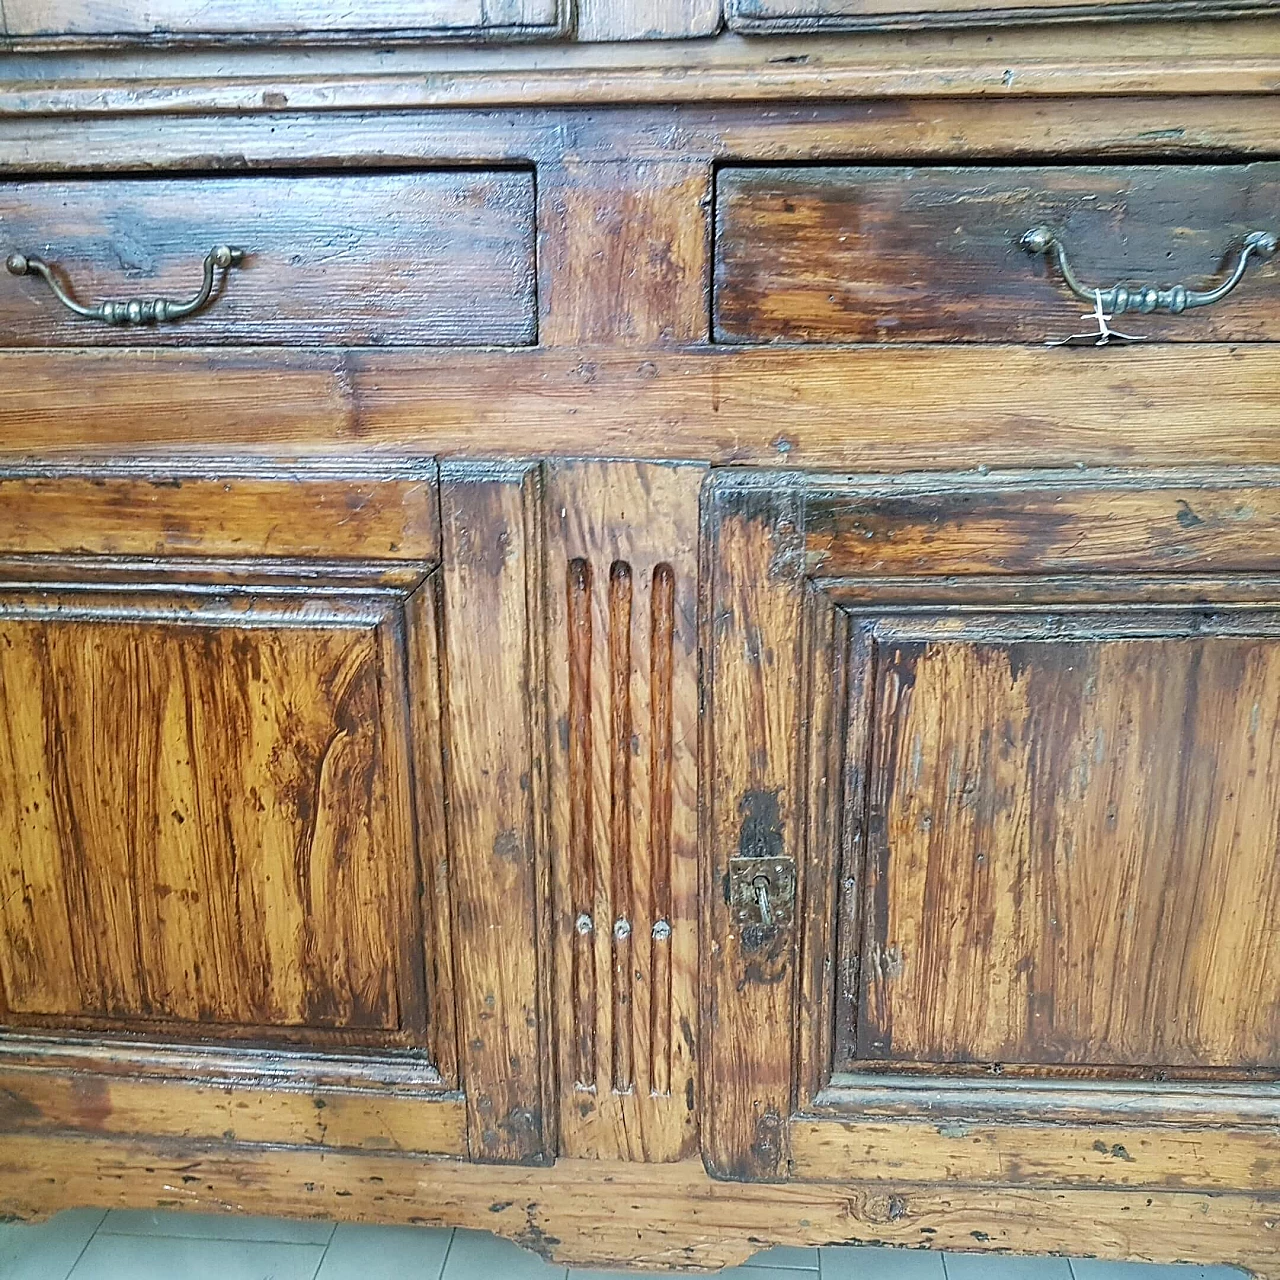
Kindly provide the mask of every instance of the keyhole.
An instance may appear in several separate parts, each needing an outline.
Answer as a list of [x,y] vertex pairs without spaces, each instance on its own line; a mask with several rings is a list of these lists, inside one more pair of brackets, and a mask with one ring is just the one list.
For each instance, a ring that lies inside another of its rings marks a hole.
[[770,886],[767,877],[762,875],[754,878],[752,883],[756,891],[762,926],[772,925],[773,917],[768,893]]

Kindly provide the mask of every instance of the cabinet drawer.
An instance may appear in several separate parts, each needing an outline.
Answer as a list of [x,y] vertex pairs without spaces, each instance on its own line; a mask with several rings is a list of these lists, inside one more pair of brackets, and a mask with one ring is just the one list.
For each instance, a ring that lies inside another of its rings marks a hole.
[[0,274],[0,346],[70,346],[159,344],[524,345],[536,339],[533,175],[529,171],[434,172],[307,176],[269,176],[7,183],[0,185],[0,244],[13,272],[23,266],[12,258],[41,259],[71,300],[90,309],[105,300],[194,300],[200,291],[206,257],[216,245],[240,248],[244,259],[229,266],[213,264],[211,296],[189,317],[148,322],[145,314],[113,323],[74,314],[29,264],[25,275]]
[[[1252,233],[1280,231],[1280,165],[1033,168],[907,168],[897,167],[727,168],[718,177],[714,317],[717,342],[1047,342],[1098,331],[1096,321],[1082,317],[1092,308],[1092,290],[1128,289],[1128,314],[1114,295],[1102,297],[1115,329],[1150,340],[1271,341],[1280,335],[1280,259],[1266,255],[1274,242],[1265,239],[1250,251],[1238,285],[1213,305],[1196,305],[1194,291],[1213,291],[1231,280]],[[1042,227],[1054,236],[1088,301],[1069,288],[1054,247],[1024,244],[1024,235]],[[1160,290],[1154,312],[1143,313],[1142,289]],[[1189,290],[1178,312],[1177,284]]]
[[563,7],[555,0],[408,0],[376,0],[358,7],[328,5],[319,0],[277,0],[269,5],[254,4],[249,0],[218,0],[193,6],[181,0],[121,0],[106,5],[98,0],[9,0],[4,11],[4,33],[11,37],[51,37],[73,42],[159,40],[164,42],[264,34],[291,37],[353,37],[383,33],[435,37],[536,38],[560,33]]
[[1271,7],[1265,0],[1205,0],[1192,6],[1180,0],[1009,0],[1004,4],[980,5],[971,0],[834,0],[729,0],[729,24],[733,30],[757,34],[833,32],[882,28],[987,25],[1009,22],[1133,19],[1169,19],[1236,15],[1262,12]]

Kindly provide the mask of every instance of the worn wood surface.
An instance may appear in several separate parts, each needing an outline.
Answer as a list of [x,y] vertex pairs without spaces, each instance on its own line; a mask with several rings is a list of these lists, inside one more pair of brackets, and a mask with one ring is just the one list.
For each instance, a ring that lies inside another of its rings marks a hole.
[[1154,345],[1136,350],[1040,350],[1012,347],[667,352],[551,351],[449,353],[156,351],[141,353],[52,352],[37,362],[20,352],[0,352],[0,456],[101,457],[128,451],[266,455],[439,454],[497,458],[519,454],[653,458],[867,471],[933,470],[944,457],[949,468],[1153,464],[1280,463],[1280,410],[1274,392],[1274,358],[1266,345]]
[[661,40],[683,39],[713,35],[721,25],[721,0],[586,0],[578,0],[575,32],[577,39],[588,41]]
[[69,1129],[102,1137],[147,1135],[158,1139],[276,1144],[376,1151],[414,1151],[462,1157],[467,1154],[465,1105],[460,1097],[422,1091],[419,1096],[368,1089],[344,1089],[277,1080],[254,1086],[232,1079],[220,1082],[109,1076],[44,1069],[0,1069],[0,1151],[13,1135],[25,1133],[50,1134]]
[[564,1155],[657,1161],[682,1159],[695,1153],[699,1104],[696,1042],[698,1025],[697,680],[698,494],[706,470],[695,466],[556,462],[547,469],[547,564],[548,715],[551,728],[550,833],[555,873],[561,1148]]
[[857,1032],[839,1028],[839,1058],[1220,1067],[1280,1067],[1280,883],[1274,851],[1275,773],[1268,767],[1280,718],[1275,639],[1217,637],[1176,614],[1147,628],[1170,638],[1111,638],[1106,615],[1024,638],[1020,619],[990,620],[989,638],[888,637],[875,646],[876,705],[867,818],[866,926]]
[[492,1230],[564,1263],[669,1269],[673,1266],[715,1268],[736,1263],[770,1244],[882,1244],[911,1248],[1092,1255],[1121,1259],[1226,1263],[1242,1266],[1262,1280],[1277,1280],[1277,1200],[1269,1196],[1140,1190],[939,1187],[912,1183],[817,1183],[759,1186],[711,1181],[698,1162],[664,1165],[562,1159],[552,1169],[501,1168],[364,1153],[238,1147],[198,1151],[36,1134],[8,1137],[0,1143],[0,1210],[23,1217],[81,1204],[235,1212],[249,1199],[264,1212],[290,1217],[452,1225]]
[[75,44],[78,38],[109,37],[151,38],[163,44],[193,37],[269,35],[287,40],[323,34],[372,35],[386,33],[489,38],[508,36],[531,38],[556,34],[560,19],[558,0],[373,0],[357,9],[335,8],[318,0],[277,0],[267,7],[253,5],[246,0],[217,0],[194,7],[175,0],[9,0],[5,2],[2,33],[8,37],[60,36]]
[[1051,22],[1121,19],[1231,16],[1267,11],[1271,6],[1263,0],[1125,0],[1023,0],[1019,4],[975,5],[972,0],[747,0],[728,0],[728,21],[731,28],[751,34],[790,32],[819,33],[902,27],[986,26],[1044,21]]
[[[878,490],[858,479],[828,484],[808,502],[806,513],[806,543],[809,572],[828,579],[905,576],[1055,574],[1245,571],[1260,573],[1280,568],[1280,496],[1272,470],[1148,472],[1122,470],[1093,476],[1077,472],[900,477]],[[833,588],[846,595],[844,583]]]
[[11,589],[3,603],[3,819],[6,852],[1,963],[6,1021],[120,1026],[167,1019],[176,1033],[305,1034],[310,1027],[422,1044],[426,1015],[417,912],[406,729],[396,694],[404,679],[394,647],[394,608],[375,596],[316,607],[286,596],[257,609],[168,593],[124,600],[110,591],[17,592]]
[[542,343],[553,346],[647,347],[683,345],[707,340],[708,234],[705,213],[711,194],[711,167],[705,162],[602,162],[540,168],[540,195]]
[[188,319],[152,328],[109,325],[71,315],[39,277],[0,277],[0,342],[11,347],[181,344],[520,345],[536,340],[533,176],[527,171],[182,178],[6,184],[0,187],[0,234],[5,252],[41,257],[56,269],[64,288],[82,305],[134,297],[190,298],[200,287],[203,259],[214,245],[229,244],[246,250],[245,263],[227,270],[208,306]]
[[792,1038],[798,929],[794,925],[734,923],[728,905],[731,862],[737,857],[798,859],[803,839],[802,634],[803,595],[798,572],[804,558],[798,489],[788,485],[738,485],[733,478],[716,476],[707,496],[705,651],[707,720],[705,869],[703,887],[708,943],[705,1002],[708,1109],[703,1121],[703,1154],[711,1171],[721,1177],[764,1180],[785,1176],[792,1087]]
[[[1272,165],[1196,167],[903,169],[893,168],[725,169],[717,178],[715,336],[720,342],[894,342],[1015,341],[1044,342],[1087,331],[1089,304],[1075,297],[1043,256],[1032,258],[1018,244],[1025,231],[1044,224],[1061,236],[1076,274],[1087,286],[1105,289],[1117,284],[1211,288],[1225,278],[1246,233],[1275,230],[1280,190],[1280,167]],[[1235,291],[1217,304],[1173,315],[1123,315],[1116,328],[1161,341],[1274,341],[1280,334],[1280,268],[1254,262]]]
[[791,1147],[795,1178],[894,1184],[901,1180],[953,1187],[978,1185],[1226,1191],[1248,1190],[1273,1197],[1280,1188],[1280,1152],[1273,1123],[1250,1129],[1220,1127],[1038,1124],[1000,1125],[930,1119],[910,1121],[798,1118],[791,1123]]
[[6,555],[70,554],[137,557],[197,555],[204,557],[254,556],[432,561],[439,557],[439,524],[434,461],[370,468],[365,462],[344,460],[327,467],[265,462],[250,468],[224,458],[221,466],[154,459],[108,468],[29,466],[0,471],[0,521],[3,525],[3,550]]
[[442,467],[444,671],[448,815],[461,1078],[467,1097],[470,1154],[477,1159],[538,1162],[551,1148],[554,1120],[547,1105],[544,1054],[548,1052],[546,1013],[546,967],[550,950],[548,888],[542,808],[546,732],[536,693],[544,684],[540,620],[541,566],[538,472],[519,463],[495,468],[458,463]]

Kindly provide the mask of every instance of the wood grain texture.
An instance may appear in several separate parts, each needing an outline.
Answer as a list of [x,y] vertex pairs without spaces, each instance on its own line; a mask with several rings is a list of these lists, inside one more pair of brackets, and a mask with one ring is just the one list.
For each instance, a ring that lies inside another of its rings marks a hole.
[[141,1136],[195,1142],[261,1143],[375,1151],[411,1151],[463,1157],[467,1154],[465,1104],[457,1095],[392,1093],[273,1082],[256,1087],[232,1079],[222,1082],[116,1077],[38,1069],[0,1069],[0,1150],[11,1135],[23,1133],[51,1134],[71,1130],[93,1136]]
[[550,1150],[544,1072],[548,890],[540,800],[543,784],[545,728],[538,692],[545,682],[539,625],[542,598],[538,471],[519,463],[497,468],[450,462],[442,468],[443,593],[449,836],[461,1077],[467,1098],[470,1153],[476,1159],[538,1163]]
[[1154,1188],[1215,1191],[1249,1190],[1272,1196],[1280,1189],[1280,1151],[1273,1125],[1251,1129],[1111,1125],[1071,1126],[1057,1124],[985,1125],[965,1122],[824,1120],[798,1119],[791,1124],[792,1159],[796,1178],[895,1184],[900,1180],[953,1186],[996,1185],[1005,1186]]
[[287,1217],[453,1225],[497,1231],[564,1264],[715,1268],[735,1264],[768,1245],[883,1244],[911,1248],[1089,1255],[1117,1259],[1235,1264],[1262,1280],[1277,1280],[1277,1200],[1270,1196],[1141,1190],[940,1187],[909,1183],[812,1183],[760,1186],[712,1181],[697,1161],[668,1165],[562,1159],[551,1169],[504,1168],[383,1155],[291,1149],[257,1151],[241,1146],[177,1152],[158,1145],[38,1135],[7,1136],[0,1144],[0,1211],[25,1217],[86,1204],[234,1212],[249,1198],[264,1211]]
[[710,165],[701,161],[639,162],[541,165],[539,179],[542,341],[550,345],[633,347],[672,346],[707,340],[708,236],[706,213],[711,187]]
[[738,925],[730,918],[728,881],[733,857],[799,858],[804,839],[802,662],[803,536],[798,488],[791,484],[741,484],[727,472],[714,476],[705,505],[709,603],[704,618],[708,752],[706,759],[708,865],[705,906],[709,944],[706,972],[708,1111],[703,1120],[703,1155],[714,1175],[760,1181],[786,1177],[792,1086],[792,1043],[797,961],[797,929],[776,924]]
[[878,647],[868,823],[867,921],[856,1051],[841,1032],[842,1052],[875,1059],[1251,1067],[1280,1067],[1280,885],[1274,853],[1275,777],[1268,767],[1280,718],[1280,679],[1274,640],[1188,635],[1176,616],[1166,624],[1171,638],[1109,638],[1106,617],[1054,638],[980,640],[891,640]]
[[164,43],[198,36],[267,35],[286,38],[329,33],[370,36],[377,33],[398,32],[460,37],[531,36],[554,34],[559,19],[556,0],[373,0],[357,10],[343,9],[314,0],[287,0],[264,9],[245,0],[215,0],[194,9],[178,0],[6,0],[3,16],[3,33],[11,37],[40,36],[89,37],[153,37]]
[[268,1037],[318,1028],[421,1045],[426,1027],[406,730],[395,692],[404,686],[392,603],[356,596],[354,616],[283,597],[266,615],[161,594],[130,603],[107,592],[7,595],[3,609],[3,827],[7,832],[1,963],[7,1021],[125,1025],[166,1020],[178,1035],[233,1030]]
[[904,27],[912,28],[986,26],[1008,23],[1190,18],[1229,17],[1266,11],[1271,7],[1262,0],[1135,0],[1026,0],[1014,4],[978,6],[969,0],[851,0],[728,0],[730,28],[757,35],[800,31],[811,34]]
[[627,0],[626,4],[615,0],[579,0],[575,30],[577,38],[583,41],[668,40],[714,35],[721,25],[721,0]]
[[548,695],[552,748],[550,827],[555,876],[558,971],[556,1007],[560,1029],[561,1149],[566,1155],[671,1162],[691,1155],[696,1144],[698,1080],[697,655],[696,632],[698,498],[704,467],[557,461],[547,469]]
[[1152,344],[1137,351],[961,347],[614,353],[602,350],[449,353],[149,351],[47,354],[35,363],[23,352],[0,352],[0,456],[84,457],[133,450],[257,454],[440,454],[508,458],[516,444],[533,454],[667,459],[888,472],[953,467],[1280,464],[1280,411],[1274,393],[1274,361],[1267,346]]
[[809,572],[827,579],[908,576],[1182,572],[1194,575],[1228,571],[1269,572],[1280,566],[1280,496],[1270,472],[1113,473],[1094,477],[1082,473],[1025,474],[1009,471],[997,478],[917,476],[891,483],[878,493],[855,480],[827,487],[806,506],[806,526]]
[[[1044,257],[1032,258],[1018,244],[1023,232],[1045,224],[1061,235],[1076,273],[1091,288],[1126,283],[1208,289],[1223,279],[1242,238],[1252,230],[1272,231],[1280,192],[1280,167],[1270,165],[1196,167],[904,169],[900,168],[726,169],[717,178],[715,329],[717,342],[1048,341],[1089,330],[1081,315],[1090,308],[1073,295]],[[1164,341],[1271,341],[1280,336],[1280,269],[1265,262],[1252,266],[1233,294],[1215,305],[1176,315],[1126,315],[1116,323],[1125,331]]]
[[208,307],[188,319],[148,330],[78,319],[57,302],[43,279],[5,277],[0,284],[0,341],[6,346],[139,346],[174,344],[522,345],[536,341],[533,178],[530,172],[499,171],[98,180],[0,185],[0,228],[5,250],[43,258],[56,268],[65,289],[86,306],[108,298],[193,296],[200,285],[203,257],[217,244],[239,245],[248,254],[242,266],[230,268]]
[[224,458],[222,466],[155,459],[107,468],[18,467],[0,471],[0,522],[4,526],[3,547],[7,555],[73,554],[134,557],[198,555],[206,557],[263,556],[285,558],[382,558],[423,562],[439,558],[439,522],[434,461],[370,468],[367,463],[339,461],[327,467],[263,462],[255,467]]

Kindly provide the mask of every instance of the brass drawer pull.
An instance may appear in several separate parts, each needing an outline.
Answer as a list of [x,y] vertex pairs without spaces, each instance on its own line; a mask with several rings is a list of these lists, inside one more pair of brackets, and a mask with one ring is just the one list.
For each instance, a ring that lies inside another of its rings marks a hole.
[[1115,285],[1108,289],[1098,290],[1084,286],[1076,276],[1068,261],[1065,248],[1058,236],[1049,227],[1039,226],[1026,232],[1020,239],[1021,247],[1032,256],[1053,255],[1065,282],[1075,295],[1092,304],[1099,301],[1102,309],[1111,314],[1130,312],[1150,313],[1160,311],[1176,314],[1188,309],[1206,306],[1221,300],[1234,289],[1241,279],[1252,254],[1267,258],[1277,250],[1277,235],[1271,232],[1253,231],[1244,237],[1235,266],[1226,280],[1211,291],[1198,291],[1179,285],[1168,287]]
[[38,275],[44,278],[59,301],[76,315],[114,325],[160,324],[181,319],[198,311],[208,303],[213,293],[215,268],[226,270],[241,263],[245,255],[245,250],[218,244],[204,258],[202,287],[192,298],[181,302],[163,298],[139,298],[117,301],[105,301],[90,307],[78,303],[62,288],[49,265],[40,258],[14,253],[6,261],[6,269],[14,276]]

